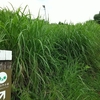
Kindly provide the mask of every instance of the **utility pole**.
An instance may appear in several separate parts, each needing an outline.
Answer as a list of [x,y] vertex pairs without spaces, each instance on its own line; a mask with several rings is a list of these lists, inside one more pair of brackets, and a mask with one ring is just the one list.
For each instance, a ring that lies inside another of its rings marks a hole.
[[45,17],[45,22],[47,20],[46,15],[46,9],[45,5],[42,5],[44,9]]

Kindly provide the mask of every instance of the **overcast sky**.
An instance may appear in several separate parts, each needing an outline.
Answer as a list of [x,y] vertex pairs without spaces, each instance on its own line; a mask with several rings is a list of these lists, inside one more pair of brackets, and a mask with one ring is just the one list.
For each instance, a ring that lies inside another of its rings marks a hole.
[[45,18],[45,11],[43,7],[41,6],[44,5],[45,5],[46,10],[46,14],[47,18],[49,15],[49,21],[52,23],[58,23],[59,21],[63,22],[65,21],[69,23],[70,22],[75,23],[82,22],[86,21],[90,19],[93,19],[94,14],[95,14],[99,13],[100,9],[100,0],[1,0],[0,5],[1,7],[5,7],[6,6],[10,8],[12,7],[10,6],[9,2],[16,8],[20,7],[24,8],[27,4],[29,6],[28,9],[30,9],[31,14],[35,17],[37,17],[39,11],[40,9],[40,15]]

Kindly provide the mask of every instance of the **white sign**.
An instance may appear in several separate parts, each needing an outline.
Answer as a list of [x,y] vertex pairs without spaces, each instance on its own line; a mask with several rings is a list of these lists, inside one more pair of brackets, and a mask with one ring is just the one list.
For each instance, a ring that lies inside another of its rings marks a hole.
[[2,91],[1,93],[0,91],[0,99],[4,98],[2,99],[5,100],[6,95],[6,91]]
[[6,50],[0,50],[0,60],[12,60],[12,51]]

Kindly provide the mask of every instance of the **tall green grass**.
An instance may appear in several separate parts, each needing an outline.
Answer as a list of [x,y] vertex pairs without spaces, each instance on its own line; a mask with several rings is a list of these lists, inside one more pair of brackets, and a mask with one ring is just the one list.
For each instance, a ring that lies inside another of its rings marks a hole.
[[99,87],[100,79],[99,75],[100,65],[100,42],[99,38],[100,34],[100,26],[96,23],[93,21],[88,21],[84,23],[79,23],[75,25],[73,24],[66,24],[62,25],[54,24],[50,24],[44,20],[40,20],[40,19],[39,15],[36,19],[32,19],[30,13],[26,14],[24,13],[26,8],[22,11],[21,12],[21,8],[11,11],[7,8],[2,8],[0,11],[0,48],[3,49],[7,49],[12,50],[13,54],[12,69],[12,100],[99,100],[100,96],[99,94],[100,86]]

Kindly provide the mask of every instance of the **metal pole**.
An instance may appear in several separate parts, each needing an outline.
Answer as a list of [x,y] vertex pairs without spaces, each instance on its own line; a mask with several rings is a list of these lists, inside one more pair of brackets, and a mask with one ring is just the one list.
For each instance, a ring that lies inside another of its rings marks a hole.
[[46,15],[46,8],[44,4],[43,6],[45,14],[45,22],[47,20]]

